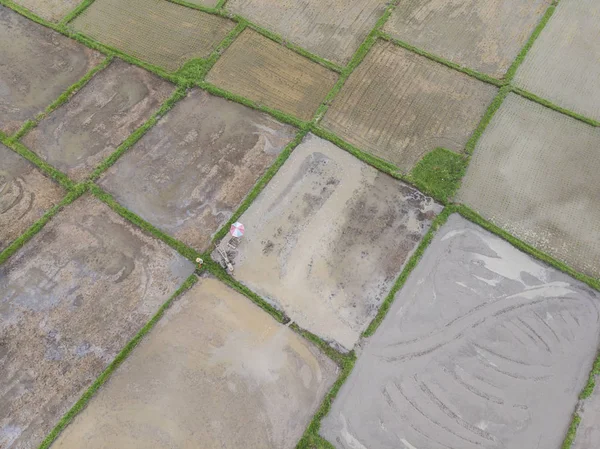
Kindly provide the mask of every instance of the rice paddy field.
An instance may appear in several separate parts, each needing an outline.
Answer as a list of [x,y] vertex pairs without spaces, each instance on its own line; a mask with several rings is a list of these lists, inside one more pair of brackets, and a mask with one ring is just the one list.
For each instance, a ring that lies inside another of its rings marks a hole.
[[596,449],[600,445],[600,244],[600,6],[595,0],[184,0],[0,0],[0,449],[184,449]]

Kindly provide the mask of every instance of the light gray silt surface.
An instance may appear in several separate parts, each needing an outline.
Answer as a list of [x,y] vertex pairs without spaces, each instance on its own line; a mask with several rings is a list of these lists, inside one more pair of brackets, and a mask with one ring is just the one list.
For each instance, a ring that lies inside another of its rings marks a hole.
[[495,115],[478,143],[457,199],[466,204],[494,223],[533,246],[568,264],[577,270],[600,278],[600,149],[600,129],[591,126],[513,94],[509,94]]
[[0,130],[8,134],[15,133],[25,121],[34,118],[37,113],[41,112],[64,92],[69,87],[75,83],[102,60],[102,55],[58,33],[29,20],[6,7],[0,5],[0,47]]
[[106,173],[99,183],[124,206],[170,235],[201,251],[206,250],[214,233],[229,220],[246,195],[295,135],[295,128],[280,123],[265,114],[197,89],[192,91],[170,111]]
[[600,332],[599,312],[600,295],[584,285],[518,251],[508,243],[456,215],[452,215],[436,235],[419,263],[397,295],[389,312],[374,336],[367,341],[352,373],[341,389],[321,427],[321,434],[339,449],[487,449],[560,448],[580,392],[587,379],[598,344]]
[[523,63],[518,69],[514,81],[516,85],[556,104],[600,122],[600,33],[600,3],[596,0],[560,0],[554,14],[528,53]]
[[21,156],[0,143],[0,252],[38,220],[51,208],[60,202],[66,193],[60,186],[47,177],[32,164]]
[[150,117],[173,92],[175,86],[145,70],[116,59],[106,68],[99,73],[65,104],[55,111],[22,139],[23,143],[52,165],[77,181],[82,181],[136,129],[145,123]]
[[578,410],[578,414],[581,418],[581,422],[577,428],[576,436],[570,449],[590,449],[600,447],[600,388],[599,386],[600,380],[597,375],[595,379],[596,384],[592,395],[586,399],[582,401]]
[[523,47],[550,4],[550,0],[404,0],[399,2],[384,27],[384,31],[404,42],[458,64],[490,75],[497,78],[502,78]]
[[[309,134],[295,150],[277,174],[239,220],[245,225],[246,232],[233,258],[235,265],[234,277],[285,312],[297,324],[341,348],[350,350],[374,316],[405,264],[441,209],[440,205],[411,187],[367,165],[329,142]],[[221,244],[226,248],[227,237]]]
[[156,312],[195,269],[192,264],[163,243],[155,240],[131,225],[94,197],[84,196],[68,206],[56,216],[20,250],[0,266],[0,448],[5,449],[35,449],[50,431],[125,345]]
[[327,1],[317,0],[296,0],[292,1],[270,0],[229,0],[226,4],[227,10],[240,15],[268,29],[276,32],[284,38],[317,55],[344,66],[349,62],[353,55],[384,13],[387,6],[386,0],[331,0]]
[[53,449],[99,449],[104,448],[137,449],[197,448],[208,449],[293,449],[337,376],[338,368],[312,345],[287,327],[279,323],[244,296],[212,278],[201,278],[195,286],[176,301],[151,331],[53,445]]
[[485,83],[386,41],[378,40],[358,67],[352,73],[323,118],[323,126],[360,149],[392,163],[407,173],[429,152],[439,147],[458,153],[463,152],[467,143],[498,91],[497,87]]

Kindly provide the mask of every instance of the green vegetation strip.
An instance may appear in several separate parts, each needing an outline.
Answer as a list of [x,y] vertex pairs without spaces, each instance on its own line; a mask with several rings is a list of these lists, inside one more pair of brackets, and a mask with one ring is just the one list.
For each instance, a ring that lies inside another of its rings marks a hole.
[[71,21],[73,20],[92,4],[96,0],[84,0],[77,6],[68,14],[60,21],[60,26],[64,27]]
[[504,76],[505,81],[510,83],[513,80],[518,68],[523,62],[527,54],[554,13],[558,0],[554,0],[550,6],[547,9],[544,15],[539,23],[532,33],[528,40],[521,50],[517,57]]
[[226,13],[220,8],[218,6],[214,7],[210,7],[198,4],[188,2],[184,0],[165,0],[173,3],[178,4],[189,8],[194,9],[211,14],[216,15],[223,17],[228,17]]
[[0,139],[0,142],[20,155],[35,165],[46,174],[57,182],[63,187],[68,190],[73,190],[75,187],[75,183],[64,174],[56,169],[26,147],[21,143],[13,139],[4,137]]
[[128,357],[131,352],[142,340],[161,318],[176,298],[192,287],[197,281],[197,276],[193,273],[170,298],[160,307],[156,313],[139,331],[127,344],[75,404],[61,419],[55,427],[39,446],[39,449],[48,449],[53,442],[78,413],[82,411],[99,388],[109,379],[112,374],[123,362]]
[[362,335],[364,337],[369,337],[373,335],[384,319],[392,305],[396,294],[405,284],[410,274],[421,259],[425,251],[433,239],[436,233],[446,222],[453,211],[453,207],[446,207],[435,219],[432,223],[430,228],[415,251],[406,264],[402,272],[390,291],[382,303],[376,316]]
[[588,379],[586,385],[580,394],[579,398],[583,400],[589,398],[593,392],[596,384],[595,379],[596,381],[596,376],[600,376],[600,352],[598,352]]
[[315,125],[320,121],[327,111],[334,98],[340,91],[352,72],[357,68],[376,41],[379,35],[379,31],[389,18],[398,1],[394,1],[389,4],[384,13],[377,22],[375,26],[362,43],[354,54],[347,66],[341,71],[338,80],[325,98],[316,112],[312,123]]
[[486,111],[486,112],[480,121],[475,131],[465,146],[465,151],[467,155],[472,155],[477,144],[495,114],[512,88],[505,86],[498,91],[498,93]]
[[9,246],[0,252],[0,265],[4,263],[10,257],[20,249],[38,233],[55,215],[78,198],[86,191],[86,187],[83,185],[79,185],[64,197],[62,201],[48,211],[26,231],[9,245]]
[[37,23],[54,30],[60,32],[63,28],[60,24],[56,24],[48,21],[38,16],[32,12],[28,9],[9,0],[0,0],[0,4],[9,8],[13,10],[23,16]]
[[37,115],[33,120],[29,120],[13,135],[12,140],[20,140],[24,135],[40,123],[45,118],[54,111],[64,104],[76,93],[80,90],[91,80],[94,75],[108,66],[113,61],[113,56],[109,56],[92,69],[82,78],[77,82],[68,88],[50,105],[42,112]]
[[580,416],[574,412],[572,420],[562,445],[560,449],[570,449],[574,441],[576,436],[576,432],[581,420]]
[[201,257],[201,253],[186,245],[182,242],[168,235],[141,218],[137,215],[122,206],[109,194],[104,191],[98,186],[90,182],[88,185],[90,192],[124,218],[135,225],[156,238],[164,242],[185,257],[195,263],[196,258]]
[[310,52],[294,44],[289,42],[279,35],[267,29],[249,21],[241,16],[237,15],[233,15],[233,20],[241,23],[243,22],[247,23],[248,27],[252,29],[267,38],[295,52],[300,55],[329,69],[338,73],[343,71],[344,68],[328,60]]
[[464,66],[452,62],[428,52],[402,41],[382,32],[383,33],[379,33],[379,37],[412,52],[425,57],[435,62],[439,63],[457,71],[461,72],[484,82],[500,87],[506,84],[506,82],[476,71]]
[[210,70],[222,54],[235,40],[247,26],[247,22],[241,22],[236,25],[232,31],[230,31],[224,39],[211,54],[206,60],[197,60],[196,67],[191,71],[189,67],[186,69],[187,64],[179,71],[177,73],[178,75],[188,79],[193,82],[203,81]]
[[523,97],[539,104],[543,106],[575,119],[592,126],[596,127],[600,127],[600,122],[593,119],[588,118],[582,115],[577,113],[561,107],[553,103],[534,94],[519,88],[515,87],[511,87],[511,91]]
[[202,80],[202,82],[197,83],[198,87],[213,95],[221,97],[260,111],[265,112],[281,122],[289,124],[301,129],[306,129],[309,127],[309,123],[301,120],[289,114],[283,112],[263,105],[241,96],[237,95],[206,82]]
[[186,95],[186,89],[183,87],[178,87],[172,95],[161,105],[160,109],[149,118],[143,125],[138,128],[107,158],[96,168],[90,176],[88,180],[95,181],[118,160],[121,156],[144,136],[176,103]]
[[350,374],[354,366],[356,359],[354,351],[347,354],[343,354],[335,350],[329,345],[321,339],[313,334],[300,328],[294,323],[290,327],[299,334],[314,344],[340,367],[341,372],[336,381],[325,397],[318,410],[311,421],[303,436],[295,448],[300,449],[335,449],[331,444],[320,436],[319,432],[321,421],[328,413],[334,400],[342,386]]
[[274,162],[254,186],[243,201],[231,218],[214,236],[212,240],[213,247],[226,235],[229,230],[231,225],[247,210],[255,199],[262,191],[289,157],[294,149],[300,144],[307,133],[307,130],[302,130],[297,133],[295,137],[283,150]]

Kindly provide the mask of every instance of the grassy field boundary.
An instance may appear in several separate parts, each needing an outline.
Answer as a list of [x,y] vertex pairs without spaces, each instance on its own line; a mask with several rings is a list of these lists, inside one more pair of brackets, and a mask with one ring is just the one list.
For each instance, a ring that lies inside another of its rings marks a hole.
[[53,102],[42,112],[39,113],[34,119],[26,121],[23,125],[12,137],[13,140],[19,140],[31,130],[37,126],[40,122],[61,106],[70,100],[69,99],[82,89],[96,74],[109,66],[113,59],[113,56],[107,56],[102,62],[93,68],[78,81],[69,87]]
[[503,77],[508,83],[512,83],[513,80],[519,67],[524,61],[528,53],[539,36],[551,18],[555,11],[558,0],[553,0],[553,2],[549,5],[537,26],[535,28],[523,47]]
[[484,115],[480,121],[476,129],[468,141],[465,147],[465,153],[470,156],[472,155],[478,142],[489,124],[510,91],[510,87],[506,86],[500,89],[490,105],[488,107]]
[[568,428],[565,438],[561,447],[561,449],[570,449],[575,439],[577,430],[579,425],[581,421],[581,418],[577,412],[574,412],[572,418],[571,422]]
[[50,209],[38,220],[23,233],[13,241],[4,250],[0,251],[0,266],[5,262],[28,242],[38,233],[39,233],[50,220],[63,209],[82,195],[86,190],[85,185],[81,185],[69,192],[60,202]]
[[119,158],[136,143],[170,110],[182,99],[186,96],[187,90],[182,87],[177,87],[173,93],[149,119],[131,134],[117,147],[115,151],[100,163],[87,179],[90,181],[95,181],[107,170],[116,163]]
[[48,176],[54,180],[64,188],[69,191],[71,191],[75,188],[76,184],[63,173],[58,170],[39,157],[39,156],[20,142],[13,139],[4,137],[0,139],[0,143],[2,143],[7,147],[26,159]]
[[312,125],[317,125],[327,111],[330,105],[342,88],[353,71],[358,67],[377,40],[381,29],[386,23],[396,6],[399,0],[394,0],[389,3],[381,17],[379,18],[374,27],[369,33],[355,52],[346,67],[340,72],[340,76],[332,88],[328,93],[317,110],[312,121]]
[[277,173],[290,156],[295,148],[299,145],[307,134],[307,130],[299,130],[293,140],[289,142],[281,152],[274,162],[265,172],[254,185],[232,216],[215,234],[212,239],[210,248],[213,249],[223,237],[225,237],[231,226],[251,205],[256,198],[264,189],[269,182]]
[[178,240],[170,236],[140,217],[119,204],[112,195],[104,191],[97,185],[90,182],[88,186],[89,191],[97,198],[126,220],[132,223],[142,230],[165,243],[186,258],[194,263],[198,257],[202,257],[201,253]]
[[394,301],[396,295],[407,281],[409,276],[415,268],[433,239],[438,230],[446,223],[449,217],[453,212],[452,206],[444,208],[440,214],[434,219],[429,229],[411,256],[406,263],[401,273],[380,306],[377,314],[362,334],[362,338],[367,338],[373,335],[385,318]]
[[596,127],[600,127],[600,122],[596,120],[586,117],[580,114],[557,105],[532,93],[517,87],[511,86],[511,92],[521,96],[529,100],[539,104],[547,108],[580,121],[588,125]]
[[450,61],[412,45],[393,37],[385,32],[380,32],[378,37],[385,41],[390,42],[411,52],[417,54],[437,63],[486,83],[491,84],[497,87],[501,87],[505,85],[506,81],[495,78],[491,76]]
[[59,421],[58,423],[42,442],[38,449],[48,449],[60,434],[73,419],[84,409],[95,394],[109,379],[115,370],[125,361],[132,351],[153,328],[176,299],[192,287],[197,282],[198,278],[196,274],[192,274],[187,279],[166,302],[162,304],[158,310],[152,317],[123,348],[113,360],[102,372],[78,400]]
[[59,23],[59,27],[65,27],[69,22],[73,20],[78,16],[92,4],[96,0],[84,0],[80,3],[62,19]]

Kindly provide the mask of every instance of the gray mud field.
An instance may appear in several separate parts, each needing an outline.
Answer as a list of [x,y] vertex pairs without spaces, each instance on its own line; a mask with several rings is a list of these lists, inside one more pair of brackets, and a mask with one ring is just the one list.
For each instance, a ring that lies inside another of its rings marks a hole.
[[366,342],[353,372],[341,389],[321,428],[321,434],[339,449],[396,449],[559,448],[569,425],[578,395],[586,381],[596,352],[600,334],[600,295],[586,286],[516,250],[507,243],[457,215],[452,215],[436,235],[421,261],[395,299],[391,309],[375,335]]

